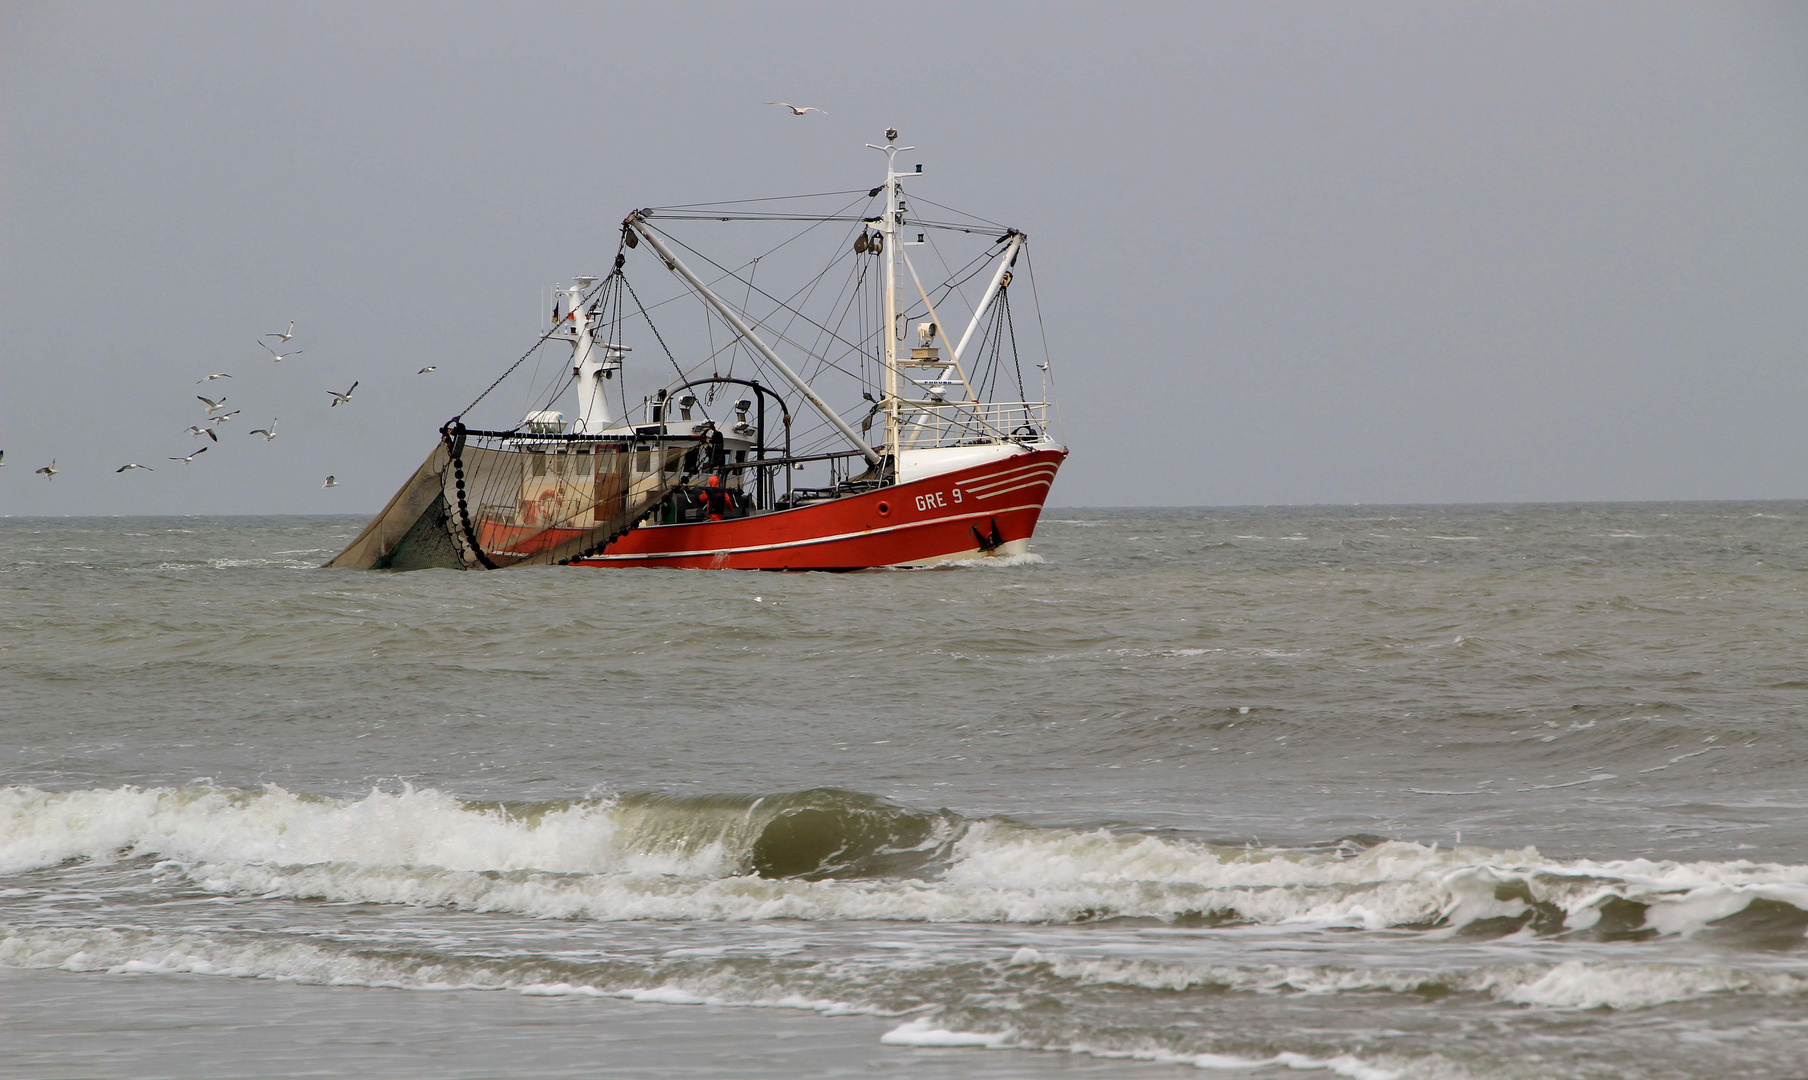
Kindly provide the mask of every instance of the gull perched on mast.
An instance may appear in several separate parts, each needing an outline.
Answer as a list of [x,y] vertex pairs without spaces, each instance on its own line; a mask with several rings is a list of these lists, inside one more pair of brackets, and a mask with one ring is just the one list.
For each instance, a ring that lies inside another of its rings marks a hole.
[[825,116],[828,115],[825,111],[818,108],[805,106],[801,107],[780,101],[772,101],[764,104],[782,106],[790,110],[794,116],[801,116],[807,113],[815,112]]
[[288,357],[301,354],[305,350],[295,350],[292,352],[282,353],[278,353],[267,344],[261,341],[257,343],[271,353],[274,362],[279,362]]
[[293,331],[294,321],[289,321],[288,330],[284,332],[268,333],[261,336],[278,338],[280,343],[287,343],[294,335]]

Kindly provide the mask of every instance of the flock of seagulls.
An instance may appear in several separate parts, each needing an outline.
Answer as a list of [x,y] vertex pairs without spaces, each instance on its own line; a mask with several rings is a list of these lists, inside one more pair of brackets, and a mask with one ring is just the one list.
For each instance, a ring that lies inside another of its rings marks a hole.
[[[227,398],[211,399],[202,395],[195,396],[208,407],[208,415],[203,424],[191,425],[186,432],[193,438],[205,437],[214,443],[220,442],[215,426],[228,421],[243,410],[223,411]],[[278,346],[287,345],[295,336],[295,323],[292,319],[285,330],[263,334],[256,343],[268,352],[275,363],[304,354],[302,348],[280,353],[263,339],[275,339]],[[781,101],[771,101],[764,104],[786,108],[794,116],[800,117],[812,113],[827,116],[827,111],[811,106],[803,106]],[[355,380],[345,392],[326,391],[332,399],[329,408],[350,402],[359,382]],[[276,438],[277,421],[274,417],[268,428],[253,429],[247,433],[254,436],[261,435],[268,443]],[[58,473],[57,460],[53,458],[52,463],[33,471],[51,481]],[[156,471],[150,467],[130,461],[116,469],[116,475],[136,470]],[[190,464],[209,448],[204,446],[185,457],[171,456],[169,460]],[[210,373],[197,381],[196,385],[234,377],[229,372]],[[427,375],[437,372],[437,365],[420,367],[416,375]],[[339,486],[335,476],[328,475],[322,488],[333,488]],[[0,450],[0,467],[4,467],[5,450]]]
[[[198,393],[195,398],[207,407],[207,417],[201,422],[190,426],[185,430],[191,438],[199,439],[204,437],[212,443],[219,443],[218,426],[241,414],[242,409],[227,409],[227,397],[223,394],[217,399]],[[285,345],[295,337],[295,321],[290,321],[286,330],[262,335],[257,343],[269,353],[273,363],[303,354],[302,349],[279,352],[263,339],[274,339],[279,347]],[[328,390],[331,408],[350,403],[359,383],[355,381],[343,392]],[[274,417],[268,427],[252,429],[246,434],[261,437],[268,443],[277,438],[278,420]],[[167,460],[191,464],[211,447],[204,445],[186,456],[170,456]],[[156,471],[152,467],[135,462],[128,462],[115,469],[116,474],[138,471]],[[34,471],[51,481],[61,472],[54,458],[49,464]],[[195,381],[200,385],[233,378],[229,372],[215,372]],[[322,486],[329,489],[339,486],[337,477],[329,475]],[[430,365],[417,370],[417,376],[437,372],[437,366]],[[5,451],[0,450],[0,467],[4,466]]]

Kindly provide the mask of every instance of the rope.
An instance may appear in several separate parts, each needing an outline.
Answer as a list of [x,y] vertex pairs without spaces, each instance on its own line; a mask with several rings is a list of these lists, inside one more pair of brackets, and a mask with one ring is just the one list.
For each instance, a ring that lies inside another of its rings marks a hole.
[[[537,340],[531,348],[464,408],[458,415],[462,416],[471,410],[562,328],[556,323]],[[596,295],[610,279],[622,273],[618,267],[610,276],[599,283],[579,301],[579,306]]]
[[678,375],[680,381],[684,381],[685,373],[677,361],[639,299],[637,294],[624,275],[622,281],[629,294],[635,301],[638,309],[669,359]]

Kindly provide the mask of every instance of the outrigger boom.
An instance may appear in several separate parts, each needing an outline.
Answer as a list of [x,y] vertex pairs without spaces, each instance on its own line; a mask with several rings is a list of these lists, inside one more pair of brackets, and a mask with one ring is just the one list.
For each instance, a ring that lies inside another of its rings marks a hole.
[[745,323],[737,312],[720,298],[677,257],[662,241],[657,232],[646,225],[639,210],[627,216],[623,227],[632,230],[652,247],[662,258],[670,269],[684,279],[699,296],[714,308],[735,331],[757,349],[780,374],[803,394],[831,425],[837,428],[871,465],[878,466],[882,459],[800,376]]

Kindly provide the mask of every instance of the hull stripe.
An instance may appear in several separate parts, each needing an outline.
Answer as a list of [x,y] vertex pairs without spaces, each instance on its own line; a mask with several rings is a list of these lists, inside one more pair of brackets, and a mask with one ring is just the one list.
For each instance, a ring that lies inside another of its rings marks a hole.
[[981,512],[943,517],[896,525],[786,542],[725,548],[710,548],[682,551],[668,551],[637,553],[604,554],[587,557],[579,562],[635,561],[726,556],[747,553],[807,547],[937,525],[988,518],[1021,510],[1041,510],[1040,502],[1001,508],[989,508]]
[[972,482],[961,485],[965,490],[980,491],[1003,484],[1038,471],[1045,471],[1052,477],[1058,467],[1047,463],[1036,463],[1031,465],[1014,469],[1008,472],[988,477],[978,482]]
[[976,499],[986,499],[1037,486],[1047,487],[1052,484],[1052,478],[1036,478],[1017,485],[975,496]]

